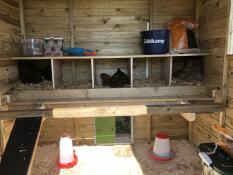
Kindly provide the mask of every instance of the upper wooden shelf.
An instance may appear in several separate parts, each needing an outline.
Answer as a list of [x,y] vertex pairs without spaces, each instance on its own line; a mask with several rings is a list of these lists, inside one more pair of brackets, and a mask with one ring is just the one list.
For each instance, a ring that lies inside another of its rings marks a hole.
[[153,58],[170,57],[183,57],[200,56],[207,56],[211,54],[205,53],[194,53],[192,54],[165,54],[147,55],[118,55],[108,56],[104,55],[92,56],[72,56],[54,57],[11,57],[10,60],[47,60],[45,59],[49,60],[52,59],[57,60],[61,59],[63,60],[68,59],[66,60],[73,59],[112,59],[129,58]]

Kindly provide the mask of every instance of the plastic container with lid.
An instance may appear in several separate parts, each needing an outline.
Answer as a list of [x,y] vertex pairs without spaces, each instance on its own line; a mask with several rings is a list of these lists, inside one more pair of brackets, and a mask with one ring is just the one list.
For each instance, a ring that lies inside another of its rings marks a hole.
[[59,38],[49,37],[50,38],[45,38],[44,41],[44,55],[47,56],[63,56],[64,38],[63,40],[63,38]]
[[39,39],[24,39],[20,42],[22,43],[23,51],[23,56],[43,56],[43,40]]

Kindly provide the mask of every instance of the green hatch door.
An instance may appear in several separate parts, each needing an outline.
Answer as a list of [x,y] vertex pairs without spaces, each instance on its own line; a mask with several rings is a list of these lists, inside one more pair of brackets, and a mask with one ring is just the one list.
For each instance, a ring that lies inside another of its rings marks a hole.
[[99,117],[95,119],[96,137],[96,143],[97,145],[102,144],[114,144],[115,142],[116,136],[115,121],[115,117]]

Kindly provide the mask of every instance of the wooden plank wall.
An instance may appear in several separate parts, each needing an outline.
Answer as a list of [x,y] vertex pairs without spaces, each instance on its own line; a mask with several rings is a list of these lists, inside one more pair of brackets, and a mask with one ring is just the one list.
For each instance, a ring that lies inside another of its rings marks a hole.
[[65,134],[70,135],[73,139],[75,136],[75,124],[74,119],[46,119],[43,124],[42,129],[40,135],[39,141],[42,143],[52,142],[56,142],[60,140],[60,136],[61,137]]
[[65,45],[66,47],[70,47],[69,25],[69,7],[68,0],[50,0],[46,1],[32,0],[24,0],[24,9],[26,34],[27,38],[38,38],[42,39],[46,37],[52,37],[50,36],[59,37],[63,37],[65,41]]
[[[40,137],[40,143],[49,142],[58,142],[60,138],[63,134],[69,134],[71,137],[76,139],[76,144],[85,144],[90,145],[94,144],[94,126],[95,118],[87,118],[83,119],[79,118],[77,119],[48,119],[44,122]],[[155,134],[160,131],[167,132],[172,139],[188,139],[188,123],[185,119],[178,115],[172,116],[152,116],[152,139],[154,139]],[[146,140],[148,137],[147,126],[148,128],[148,123],[147,117],[134,117],[133,123],[134,127],[134,139],[137,143],[138,140]]]
[[96,50],[98,54],[103,55],[119,55],[127,53],[130,54],[141,53],[140,40],[140,31],[145,30],[146,28],[146,22],[143,20],[148,20],[149,15],[148,6],[149,0],[127,0],[129,1],[121,0],[88,0],[90,1],[82,0],[75,0],[74,3],[74,18],[73,18],[75,26],[74,34],[75,36],[75,45],[79,47],[92,48]]
[[[151,132],[151,137],[153,141],[156,134],[157,133],[161,131],[168,133],[171,139],[178,140],[184,139],[188,139],[188,123],[184,118],[179,115],[171,115],[167,116],[152,116],[152,120],[151,127],[152,131]],[[148,122],[147,117],[135,117],[134,120],[134,138],[136,141],[139,140],[146,140],[148,136]]]
[[199,35],[200,45],[203,51],[212,54],[205,58],[205,75],[210,83],[217,86],[221,87],[222,83],[223,69],[223,63],[225,51],[225,47],[226,37],[227,29],[226,31],[227,23],[228,7],[230,0],[199,0],[199,20],[200,26]]
[[[0,50],[1,50],[0,54],[0,58],[8,58],[12,56],[16,56],[20,54],[20,48],[19,50],[20,44],[19,46],[20,38],[19,17],[19,13],[18,2],[13,0],[12,1],[0,0]],[[9,83],[17,79],[18,79],[18,70],[15,62],[7,61],[0,61],[0,95],[6,92],[11,86]]]
[[184,19],[194,19],[195,15],[195,0],[154,0],[153,9],[153,29],[166,29],[167,27],[167,23],[173,19],[179,18]]
[[227,104],[226,115],[225,126],[227,130],[230,134],[231,135],[233,135],[233,56],[229,56],[228,59],[229,57],[229,66],[228,83],[228,87]]
[[201,143],[213,142],[217,141],[218,137],[218,135],[212,128],[212,127],[214,124],[218,124],[219,126],[220,122],[219,120],[220,118],[220,114],[218,113],[209,113],[207,114],[197,114],[196,119],[193,123],[192,128],[192,140],[193,144],[197,146]]
[[[81,47],[93,49],[100,55],[106,55],[137,54],[142,53],[141,40],[140,31],[146,30],[146,22],[148,22],[150,17],[149,10],[150,7],[149,0],[77,0],[73,0],[73,15],[74,35],[75,47]],[[70,47],[69,22],[69,5],[68,1],[54,0],[41,1],[35,0],[25,0],[25,10],[26,32],[28,37],[41,38],[52,36],[57,36],[65,38],[65,47]],[[194,18],[195,14],[195,9],[194,0],[154,0],[152,4],[154,8],[153,15],[153,28],[156,29],[166,28],[169,21],[174,18]],[[96,66],[97,82],[99,82],[99,74],[105,72],[111,74],[113,74],[118,67],[128,73],[127,66],[128,60],[120,60],[121,64],[107,61],[99,60]],[[91,80],[89,64],[85,61],[75,61],[75,68],[76,72],[74,80],[79,81],[84,79]],[[134,70],[136,79],[145,78],[145,60],[142,59],[135,62]],[[66,75],[72,75],[72,62],[66,61],[63,68],[64,81],[69,82],[74,77]],[[160,61],[152,61],[152,75],[159,77],[160,71]],[[109,68],[104,70],[107,66]]]
[[[198,0],[199,4],[199,21],[200,25],[199,36],[200,44],[203,51],[213,54],[205,58],[205,73],[207,78],[210,83],[217,86],[221,88],[222,86],[224,57],[226,53],[227,30],[228,8],[230,1],[226,0]],[[193,142],[196,146],[204,142],[213,142],[218,139],[218,135],[212,128],[213,125],[216,124],[220,125],[220,113],[215,113],[213,114],[206,114],[198,115],[196,120],[193,125],[192,132]],[[228,104],[227,114],[226,121],[226,127],[232,131],[232,125],[231,109],[230,104]],[[231,75],[229,80],[229,84],[228,91],[229,89],[228,98],[229,102],[231,101]],[[229,71],[229,75],[231,74]]]
[[[12,56],[16,56],[20,54],[20,44],[19,46],[20,39],[19,14],[18,0],[0,0],[0,58],[8,58]],[[0,61],[0,96],[6,92],[11,88],[12,88],[12,84],[11,84],[13,81],[18,79],[18,70],[16,64],[16,62],[8,61]],[[5,141],[7,141],[13,125],[13,121],[6,121],[2,122],[4,123],[3,133],[5,137]]]

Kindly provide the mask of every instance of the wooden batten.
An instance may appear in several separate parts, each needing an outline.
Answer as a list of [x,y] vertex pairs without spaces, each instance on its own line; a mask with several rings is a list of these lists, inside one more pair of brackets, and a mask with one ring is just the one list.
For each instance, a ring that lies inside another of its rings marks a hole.
[[153,28],[153,12],[154,8],[153,10],[154,1],[153,0],[149,0],[149,29],[152,30]]
[[195,121],[196,117],[196,114],[194,113],[181,113],[180,115],[184,118],[189,122],[191,122]]
[[20,27],[22,38],[24,38],[25,40],[26,36],[25,24],[24,15],[24,0],[19,0],[19,5],[20,19]]

